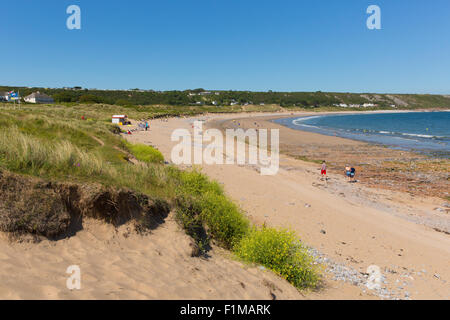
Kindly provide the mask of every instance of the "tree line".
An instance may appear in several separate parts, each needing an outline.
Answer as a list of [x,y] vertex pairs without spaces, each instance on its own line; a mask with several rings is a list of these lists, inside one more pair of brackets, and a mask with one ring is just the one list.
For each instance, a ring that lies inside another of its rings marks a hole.
[[252,104],[250,105],[272,104],[284,107],[298,107],[305,108],[328,107],[341,104],[354,105],[361,105],[367,103],[375,104],[379,107],[387,107],[395,105],[400,108],[406,104],[396,105],[399,98],[411,107],[450,107],[450,98],[438,95],[396,95],[370,94],[315,92],[276,92],[270,91],[264,92],[221,90],[208,91],[202,88],[180,91],[175,90],[169,91],[160,91],[133,89],[127,90],[95,90],[78,87],[67,89],[29,88],[0,87],[0,91],[20,91],[21,98],[36,91],[49,95],[58,103],[94,103],[112,104],[124,106],[153,105],[169,105],[178,106],[201,105],[212,105],[223,106]]

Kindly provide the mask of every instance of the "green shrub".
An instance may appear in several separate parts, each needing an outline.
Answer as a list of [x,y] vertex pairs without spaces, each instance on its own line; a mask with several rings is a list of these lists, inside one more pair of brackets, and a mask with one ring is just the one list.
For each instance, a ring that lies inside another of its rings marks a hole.
[[179,171],[176,174],[181,183],[180,187],[180,191],[190,194],[194,196],[200,196],[206,193],[213,193],[219,195],[223,194],[223,190],[218,183],[214,181],[210,181],[208,177],[204,175],[199,172],[194,170],[195,171]]
[[192,237],[197,244],[199,248],[201,253],[206,252],[209,248],[210,237],[204,227],[204,223],[201,218],[200,211],[201,213],[201,202],[188,195],[181,195],[176,198],[176,218],[188,235]]
[[179,219],[186,228],[186,221],[189,226],[195,226],[196,231],[199,226],[206,227],[210,236],[219,244],[227,249],[231,249],[245,234],[248,230],[250,224],[243,214],[235,204],[225,196],[221,187],[217,182],[211,182],[208,177],[196,171],[174,171],[173,175],[179,182],[176,193],[177,197],[178,214]]
[[158,150],[150,146],[142,144],[136,144],[126,143],[127,147],[132,154],[140,161],[142,161],[148,163],[164,163],[164,158],[161,152]]
[[236,205],[223,195],[216,194],[213,192],[209,192],[202,197],[201,212],[201,220],[205,222],[212,237],[221,245],[228,249],[232,249],[242,238],[249,231],[249,223],[243,214]]
[[93,94],[87,94],[80,96],[78,102],[83,103],[93,103],[100,104],[98,103],[103,103],[106,101],[101,97],[97,96]]
[[236,254],[245,261],[259,264],[275,272],[298,288],[302,288],[313,287],[317,285],[319,278],[317,269],[313,264],[313,260],[297,238],[294,233],[287,231],[264,227],[260,229],[254,228],[240,242],[235,248]]

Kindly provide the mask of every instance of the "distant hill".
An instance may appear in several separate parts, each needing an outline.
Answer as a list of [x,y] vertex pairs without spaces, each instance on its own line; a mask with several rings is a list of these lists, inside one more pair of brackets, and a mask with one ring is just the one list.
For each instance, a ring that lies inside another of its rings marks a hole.
[[314,108],[321,107],[352,108],[361,107],[373,109],[378,108],[418,109],[423,108],[450,108],[450,95],[410,94],[388,94],[354,93],[312,92],[272,92],[230,91],[197,89],[181,91],[160,91],[133,89],[127,90],[108,90],[86,89],[79,87],[55,89],[0,86],[0,91],[19,91],[22,97],[36,91],[52,96],[57,103],[103,103],[127,106],[140,105],[171,105],[178,106],[201,105],[216,105],[220,106],[239,105],[260,105],[264,104],[279,105],[286,108]]

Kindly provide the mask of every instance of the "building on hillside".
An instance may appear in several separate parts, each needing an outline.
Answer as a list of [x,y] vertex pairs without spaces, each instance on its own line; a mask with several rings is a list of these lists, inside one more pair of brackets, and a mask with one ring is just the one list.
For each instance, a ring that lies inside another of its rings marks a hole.
[[25,102],[39,104],[53,104],[54,102],[53,98],[45,94],[43,94],[38,91],[39,92],[35,92],[29,95],[24,98]]
[[9,101],[9,93],[7,92],[0,92],[0,101]]

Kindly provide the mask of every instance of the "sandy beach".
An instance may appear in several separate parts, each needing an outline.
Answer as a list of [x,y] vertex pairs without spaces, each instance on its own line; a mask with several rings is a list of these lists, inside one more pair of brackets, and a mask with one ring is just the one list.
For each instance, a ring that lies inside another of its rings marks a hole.
[[[251,127],[256,122],[262,127],[280,129],[281,148],[280,169],[275,176],[262,176],[254,166],[242,165],[228,165],[200,166],[202,171],[222,184],[227,194],[242,208],[254,224],[288,228],[295,231],[324,268],[324,286],[318,291],[300,292],[288,283],[271,272],[257,266],[249,266],[235,260],[229,252],[215,247],[208,253],[209,259],[191,257],[191,240],[169,215],[163,224],[149,234],[144,236],[130,232],[131,226],[123,225],[119,229],[95,220],[85,220],[83,229],[74,236],[60,241],[45,240],[39,243],[13,242],[4,235],[0,236],[0,298],[5,299],[450,299],[450,246],[448,213],[433,210],[445,201],[439,198],[391,190],[366,183],[348,184],[341,172],[331,164],[328,182],[320,180],[318,164],[301,160],[288,152],[295,152],[299,142],[311,150],[319,147],[330,150],[356,147],[370,149],[369,145],[354,141],[288,129],[266,121],[270,118],[292,114],[229,114],[153,120],[149,132],[137,131],[125,136],[129,140],[155,146],[170,160],[171,150],[175,143],[170,138],[173,131],[180,128],[192,131],[194,120],[205,120],[205,127],[223,129],[234,125],[233,118],[243,127]],[[71,265],[80,265],[82,281],[82,290],[68,290],[66,269]],[[378,290],[367,289],[367,268],[374,265],[380,268],[383,282]]]
[[[297,318],[309,307],[323,316],[322,304],[334,304],[326,309],[335,315],[344,303],[386,303],[411,300],[450,301],[450,47],[445,40],[450,31],[450,1],[249,1],[129,1],[14,1],[3,9],[0,30],[3,42],[0,77],[0,301],[15,307],[18,301],[78,301],[140,304],[152,317],[156,310],[170,319],[233,318]],[[121,34],[127,40],[128,46],[119,44]]]
[[[84,221],[84,229],[72,237],[57,242],[45,240],[39,243],[12,242],[3,235],[0,238],[0,299],[16,300],[23,299],[56,300],[105,299],[109,300],[124,299],[181,299],[185,300],[220,299],[305,299],[302,295],[287,282],[271,273],[252,267],[248,267],[230,258],[228,252],[217,248],[211,251],[208,259],[191,257],[191,240],[170,215],[165,222],[149,235],[143,236],[135,234],[131,226],[124,225],[118,229],[97,220]],[[69,290],[65,284],[70,275],[66,273],[67,268],[73,265],[79,266],[81,273],[81,290]]]
[[[223,184],[228,195],[240,205],[254,223],[293,229],[307,245],[312,247],[326,267],[325,275],[327,284],[325,289],[308,297],[323,299],[331,298],[358,299],[371,296],[393,299],[450,299],[450,256],[449,219],[448,213],[435,211],[446,201],[438,197],[421,196],[360,183],[348,184],[341,171],[331,168],[328,182],[320,181],[319,164],[300,160],[288,155],[281,155],[279,173],[274,176],[261,176],[254,166],[226,165],[201,166],[201,171]],[[296,141],[339,149],[348,147],[373,148],[365,143],[284,128],[264,120],[282,115],[241,114],[237,115],[211,115],[193,118],[181,118],[152,121],[150,132],[137,132],[127,138],[133,141],[153,145],[163,152],[166,159],[170,159],[171,149],[175,143],[170,141],[172,131],[179,128],[192,130],[194,120],[205,120],[205,126],[222,129],[231,125],[236,118],[243,128],[259,122],[261,128],[279,127],[281,150]],[[372,264],[380,267],[384,280],[382,288],[376,291],[367,290],[362,276]]]

